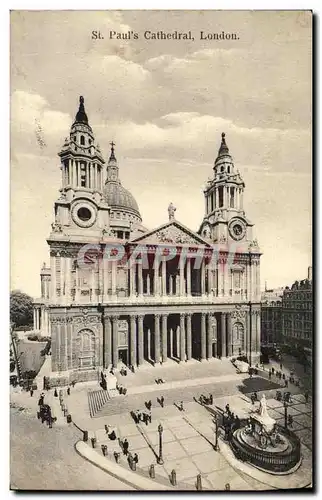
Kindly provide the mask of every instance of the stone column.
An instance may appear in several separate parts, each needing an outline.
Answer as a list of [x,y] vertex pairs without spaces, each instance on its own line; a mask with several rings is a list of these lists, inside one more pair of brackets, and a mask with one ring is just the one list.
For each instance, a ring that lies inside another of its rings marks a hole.
[[137,348],[136,337],[137,333],[136,324],[136,315],[131,315],[130,318],[130,359],[131,365],[136,366],[137,364],[137,357],[136,352]]
[[154,319],[154,337],[155,351],[154,355],[155,359],[155,364],[159,364],[160,362],[160,314],[155,314]]
[[162,339],[162,360],[163,362],[167,361],[167,316],[166,314],[162,314],[161,317],[162,333],[161,331]]
[[226,357],[227,356],[226,345],[226,313],[221,313],[221,353],[222,357]]
[[139,296],[142,296],[143,294],[143,270],[142,261],[138,261],[138,267],[137,265],[138,273],[138,292]]
[[187,319],[187,329],[186,327],[187,335],[187,360],[190,360],[192,357],[192,336],[191,325],[192,315],[191,313],[187,313],[186,317]]
[[212,332],[214,341],[213,344],[214,345],[213,350],[213,356],[216,357],[218,356],[218,342],[217,327],[218,329],[217,319],[216,315],[213,315],[213,321]]
[[65,259],[65,284],[66,282],[65,289],[65,293],[67,302],[71,302],[71,257],[67,256]]
[[37,330],[36,323],[36,310],[34,306],[33,311],[33,329],[36,330]]
[[227,316],[227,354],[230,358],[232,356],[233,352],[233,346],[232,327],[232,320],[231,313],[228,313]]
[[148,360],[152,360],[151,349],[151,331],[149,327],[147,330],[147,358]]
[[224,296],[228,297],[229,295],[230,297],[229,290],[229,271],[228,264],[227,259],[224,265]]
[[95,265],[93,265],[91,269],[91,302],[95,302],[96,300],[96,278]]
[[208,314],[207,321],[207,359],[208,359],[212,358],[213,354],[212,355],[213,336],[213,316],[210,314]]
[[106,317],[104,318],[105,326],[105,343],[104,348],[105,356],[105,368],[112,364],[112,330],[110,317]]
[[117,367],[118,359],[118,316],[112,316],[112,320],[113,328],[112,327],[113,333],[113,355],[112,359],[113,367],[115,368]]
[[79,278],[78,263],[76,263],[75,272],[75,302],[79,302],[80,300],[80,295]]
[[201,271],[200,269],[201,275],[201,295],[204,295],[205,293],[205,262],[206,261],[202,260],[201,265]]
[[184,261],[182,257],[181,256],[179,261],[180,279],[180,290],[179,295],[182,296],[184,295]]
[[166,262],[167,261],[163,260],[161,262],[162,281],[162,294],[163,296],[167,295],[166,284]]
[[191,261],[188,257],[187,262],[187,295],[190,296],[191,296]]
[[176,296],[180,296],[180,277],[177,275],[175,275],[176,291]]
[[201,314],[201,360],[207,359],[206,358],[206,313],[204,312],[202,313]]
[[186,314],[182,313],[180,315],[180,361],[185,361],[186,357],[186,342],[185,323],[185,315]]
[[147,272],[146,278],[147,286],[147,294],[149,297],[151,293],[150,278],[149,269]]
[[257,312],[256,323],[257,321],[256,342],[256,352],[260,353],[260,349],[261,331],[261,313],[259,309]]
[[103,270],[103,302],[106,302],[108,299],[108,260],[106,255],[104,253],[102,262]]
[[173,358],[173,330],[171,327],[169,332],[170,338],[170,358]]
[[138,365],[142,365],[144,361],[144,352],[143,348],[144,342],[144,338],[143,325],[144,315],[140,314],[139,316],[138,314]]
[[116,295],[117,276],[117,261],[115,260],[111,260],[111,281],[112,297],[115,297]]
[[248,274],[248,300],[252,301],[252,264],[249,262],[247,266]]
[[154,266],[154,296],[155,296],[159,295],[159,286],[158,288],[159,282],[159,260],[157,255],[155,253]]
[[170,296],[173,295],[173,277],[170,273],[169,275],[169,294]]

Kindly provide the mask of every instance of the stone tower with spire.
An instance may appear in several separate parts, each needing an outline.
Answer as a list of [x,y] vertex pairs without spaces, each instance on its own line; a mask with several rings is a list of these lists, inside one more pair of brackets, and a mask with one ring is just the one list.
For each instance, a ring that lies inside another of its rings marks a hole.
[[246,216],[243,205],[245,185],[240,173],[234,164],[233,160],[226,143],[225,133],[222,133],[221,144],[213,168],[214,174],[212,179],[208,180],[204,193],[205,199],[205,213],[203,221],[199,230],[200,234],[215,243],[235,243],[238,248],[247,251],[250,244],[253,244],[252,223]]
[[76,241],[86,239],[86,241],[96,240],[102,231],[109,223],[109,211],[103,195],[104,175],[104,161],[98,145],[96,144],[93,132],[88,120],[84,105],[84,99],[81,95],[78,111],[70,130],[69,138],[66,138],[62,148],[58,154],[60,158],[62,176],[61,180],[60,197],[55,203],[55,220],[52,226],[52,233],[50,237],[50,241],[60,240],[67,237]]

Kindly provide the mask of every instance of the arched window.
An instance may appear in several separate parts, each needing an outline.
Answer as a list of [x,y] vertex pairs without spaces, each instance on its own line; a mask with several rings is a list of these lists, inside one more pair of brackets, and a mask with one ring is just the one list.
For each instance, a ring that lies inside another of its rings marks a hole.
[[85,145],[85,138],[82,134],[80,137],[80,143],[81,145]]

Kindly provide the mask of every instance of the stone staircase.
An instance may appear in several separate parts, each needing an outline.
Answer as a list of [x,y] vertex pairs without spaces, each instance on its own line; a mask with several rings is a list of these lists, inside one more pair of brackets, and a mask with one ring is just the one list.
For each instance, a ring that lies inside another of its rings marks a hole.
[[106,390],[101,390],[96,390],[88,391],[88,403],[89,407],[90,415],[92,418],[100,411],[110,398],[109,392]]

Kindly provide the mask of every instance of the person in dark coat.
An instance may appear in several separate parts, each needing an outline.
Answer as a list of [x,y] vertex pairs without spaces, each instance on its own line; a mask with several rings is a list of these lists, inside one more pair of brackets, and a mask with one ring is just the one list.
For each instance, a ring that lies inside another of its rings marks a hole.
[[136,452],[133,457],[133,462],[137,464],[139,459],[138,456],[138,455]]
[[67,395],[70,395],[70,387],[68,387],[67,390]]
[[229,404],[226,404],[225,409],[227,414],[230,414],[230,408]]
[[114,430],[112,430],[112,431],[109,435],[109,439],[112,440],[116,440],[116,434]]
[[162,395],[160,399],[160,404],[163,409],[164,406],[164,398]]
[[55,388],[54,395],[54,397],[58,397],[57,388]]
[[123,442],[123,451],[124,455],[127,455],[128,453],[129,444],[126,438],[125,438]]
[[34,392],[32,388],[30,390],[30,396],[32,397]]

